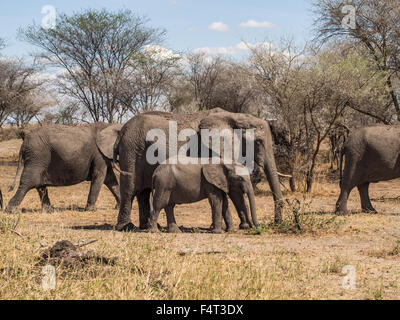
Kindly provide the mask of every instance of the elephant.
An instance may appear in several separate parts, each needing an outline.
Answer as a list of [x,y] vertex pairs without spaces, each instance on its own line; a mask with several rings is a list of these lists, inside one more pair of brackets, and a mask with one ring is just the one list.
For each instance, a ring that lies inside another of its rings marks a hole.
[[[391,126],[387,125],[376,125],[354,129],[349,135],[340,155],[340,186],[341,190],[339,198],[336,204],[336,212],[344,214],[347,213],[347,203],[350,193],[354,187],[357,187],[360,195],[361,205],[363,212],[372,213],[377,212],[371,203],[369,195],[369,184],[395,179],[400,177],[400,126],[396,125]],[[343,160],[345,156],[345,163],[343,172]]]
[[[181,161],[182,158],[178,158],[173,165],[168,161],[158,166],[155,170],[152,179],[153,210],[150,217],[150,230],[154,232],[158,232],[157,222],[160,211],[164,209],[167,215],[168,229],[169,233],[179,233],[180,231],[176,223],[174,215],[174,208],[176,204],[194,203],[202,200],[208,198],[212,209],[213,233],[219,234],[222,233],[222,217],[223,215],[228,232],[234,231],[232,220],[228,213],[228,202],[227,195],[230,197],[241,219],[247,222],[241,226],[241,229],[247,229],[258,225],[256,211],[255,197],[248,169],[242,165],[237,163],[229,165],[225,164],[215,164],[220,161],[212,161],[208,164],[201,164],[201,160],[198,158],[183,159],[187,161]],[[248,196],[251,211],[252,221],[250,220],[244,194]]]
[[[282,218],[283,199],[273,151],[273,143],[270,128],[268,122],[247,114],[237,114],[218,109],[206,110],[191,114],[174,114],[163,112],[144,113],[136,116],[126,123],[120,132],[114,146],[114,163],[119,163],[121,195],[121,201],[116,230],[121,231],[129,231],[135,227],[131,222],[131,214],[132,202],[136,195],[138,200],[140,228],[146,230],[149,226],[150,204],[149,200],[151,189],[152,176],[159,163],[149,163],[146,157],[148,151],[152,145],[145,137],[154,129],[164,132],[166,136],[170,136],[170,121],[176,122],[178,132],[184,129],[192,131],[193,135],[189,139],[198,137],[197,141],[203,141],[203,129],[230,129],[254,129],[254,166],[255,170],[262,168],[266,175],[273,195],[275,206],[275,222],[280,222]],[[187,141],[177,141],[175,146],[180,147]],[[172,146],[167,138],[166,143],[167,151]],[[243,136],[239,144],[245,146]],[[166,159],[176,155],[166,154]],[[242,226],[247,221],[241,220]]]
[[109,125],[101,122],[92,124],[80,126],[70,126],[54,124],[41,127],[34,130],[25,136],[20,151],[17,171],[14,182],[9,191],[12,191],[15,187],[18,175],[23,163],[24,166],[17,191],[8,204],[5,212],[12,212],[16,210],[29,190],[36,188],[44,211],[51,209],[47,186],[69,186],[85,181],[91,181],[90,189],[85,210],[94,210],[96,201],[103,183],[107,186],[115,198],[118,206],[120,202],[118,181],[113,171],[112,166],[113,145],[123,124]]

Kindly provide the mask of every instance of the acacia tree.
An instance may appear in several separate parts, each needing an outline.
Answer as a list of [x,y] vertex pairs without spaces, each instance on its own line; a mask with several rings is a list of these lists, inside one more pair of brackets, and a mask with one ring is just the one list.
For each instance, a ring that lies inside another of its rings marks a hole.
[[58,15],[55,29],[45,29],[34,24],[20,31],[21,37],[25,40],[41,49],[38,56],[49,65],[58,68],[63,71],[59,77],[58,85],[62,93],[72,98],[84,108],[89,116],[94,121],[101,121],[114,122],[127,114],[130,110],[121,104],[121,90],[125,81],[132,57],[139,52],[147,45],[160,42],[164,36],[164,31],[152,28],[146,26],[146,20],[135,15],[129,10],[114,12],[90,9],[79,13],[75,13],[69,16],[65,14]]
[[187,58],[189,65],[188,79],[193,89],[193,95],[199,110],[211,109],[215,107],[213,99],[215,94],[218,80],[223,67],[224,62],[221,57],[217,57],[213,58],[207,57],[205,53],[201,52],[189,54]]
[[188,80],[184,72],[173,79],[171,88],[168,92],[167,97],[168,102],[170,111],[176,113],[192,113],[197,111],[198,109],[194,96],[192,86]]
[[[352,40],[354,43],[360,44],[373,62],[376,69],[387,73],[386,84],[392,102],[386,108],[394,107],[394,113],[400,120],[400,105],[399,98],[397,94],[396,77],[399,73],[400,69],[400,62],[399,58],[400,54],[400,2],[397,0],[350,0],[346,2],[339,0],[316,0],[314,3],[314,10],[316,14],[315,24],[318,38],[324,42],[332,38]],[[355,27],[344,27],[343,23],[346,13],[342,12],[345,5],[352,5],[355,9]],[[369,111],[363,107],[356,111],[367,113],[370,117],[374,117],[379,121],[383,121],[381,116]]]
[[40,77],[39,70],[35,65],[29,66],[25,65],[23,61],[3,58],[0,62],[0,125],[7,121],[17,125],[22,126],[26,124],[39,114],[42,109],[51,105],[50,99],[44,98],[48,95],[44,88],[46,80]]
[[259,92],[254,84],[254,76],[249,70],[248,65],[244,62],[239,62],[218,56],[208,56],[202,52],[195,52],[187,56],[188,67],[183,74],[175,83],[169,98],[169,102],[173,110],[181,110],[185,104],[189,110],[199,110],[210,109],[219,107],[231,112],[239,113],[249,113],[260,115],[261,103]]
[[281,121],[287,129],[288,141],[291,147],[288,151],[286,166],[289,174],[291,175],[290,184],[292,191],[297,191],[296,181],[300,174],[301,170],[301,163],[300,159],[306,143],[305,139],[303,121],[301,118],[304,114],[300,112],[299,99],[299,95],[301,71],[305,62],[301,60],[304,50],[300,50],[290,41],[283,41],[278,48],[273,45],[252,47],[249,62],[254,73],[256,83],[258,84],[259,90],[263,92],[265,105],[270,110],[269,114]]
[[166,49],[159,46],[148,46],[142,51],[132,56],[129,64],[128,75],[124,84],[120,102],[134,114],[141,112],[150,111],[156,109],[168,109],[168,95],[173,85],[174,79],[180,75],[182,71],[179,65],[180,56]]
[[75,125],[79,123],[85,122],[85,118],[80,112],[79,104],[78,106],[75,102],[66,99],[57,101],[57,106],[48,111],[44,113],[42,121],[46,123],[53,123],[67,125]]
[[[294,178],[304,177],[305,183],[305,191],[310,192],[314,181],[316,162],[321,149],[322,143],[334,129],[338,123],[347,117],[347,112],[352,112],[350,106],[358,106],[365,103],[380,104],[389,96],[385,90],[387,77],[385,72],[378,72],[370,67],[368,61],[355,50],[343,51],[341,46],[337,43],[321,51],[317,50],[306,50],[300,55],[289,42],[288,46],[265,48],[253,48],[251,62],[259,85],[264,91],[273,113],[286,124],[290,145],[289,165]],[[296,188],[295,181],[291,181],[292,190]]]
[[259,91],[254,84],[254,75],[248,70],[248,66],[243,63],[239,63],[231,61],[225,61],[224,65],[223,65],[219,74],[213,99],[213,105],[218,106],[234,113],[251,113],[258,114],[259,110]]
[[18,127],[23,128],[34,118],[40,122],[39,118],[42,111],[47,108],[55,105],[56,101],[51,96],[48,91],[41,86],[30,91],[23,95],[12,109],[12,110],[9,116],[9,122],[14,125]]

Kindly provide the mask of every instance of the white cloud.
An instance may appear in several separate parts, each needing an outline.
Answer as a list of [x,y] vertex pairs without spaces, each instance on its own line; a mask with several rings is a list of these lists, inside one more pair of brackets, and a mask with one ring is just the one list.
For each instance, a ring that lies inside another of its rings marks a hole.
[[204,47],[198,48],[193,51],[195,53],[204,53],[207,55],[213,56],[220,55],[232,55],[236,54],[241,50],[234,46],[229,46],[227,47]]
[[276,26],[268,21],[258,22],[254,20],[249,20],[245,22],[244,22],[239,25],[240,27],[253,28],[272,28]]
[[229,26],[225,24],[222,22],[213,22],[208,28],[212,30],[219,31],[227,31],[229,30]]
[[171,0],[171,5],[174,6],[178,6],[180,3],[178,1],[174,0],[172,2]]
[[218,55],[227,56],[232,56],[248,52],[250,49],[259,47],[263,46],[264,47],[273,49],[274,48],[272,44],[267,42],[251,43],[246,43],[242,41],[243,42],[240,42],[234,46],[208,47],[204,47],[198,48],[193,51],[195,53],[203,53],[207,55],[208,56],[220,56]]
[[154,58],[167,59],[178,58],[181,56],[178,54],[176,54],[172,51],[168,49],[158,45],[147,45],[144,47],[144,51],[147,53],[152,54]]

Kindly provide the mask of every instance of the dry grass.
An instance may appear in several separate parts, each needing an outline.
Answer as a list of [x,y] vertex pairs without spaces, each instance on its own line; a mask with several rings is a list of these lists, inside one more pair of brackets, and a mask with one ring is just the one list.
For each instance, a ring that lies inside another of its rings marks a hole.
[[[400,194],[400,185],[395,181],[372,185],[371,195],[381,201],[372,201],[381,214],[373,215],[360,213],[358,196],[356,192],[352,193],[349,204],[350,215],[337,217],[332,214],[339,188],[336,184],[325,183],[312,195],[305,197],[301,194],[287,194],[290,203],[286,206],[285,218],[286,228],[273,226],[273,202],[266,185],[262,184],[257,197],[258,215],[263,224],[262,229],[249,232],[241,231],[234,234],[214,235],[206,233],[212,218],[207,200],[197,204],[179,206],[176,211],[177,222],[186,228],[184,233],[177,235],[139,233],[121,233],[111,230],[116,220],[117,212],[112,195],[104,187],[101,192],[97,212],[83,212],[89,187],[88,183],[62,188],[50,188],[50,198],[56,210],[53,214],[41,213],[37,191],[29,192],[21,206],[23,212],[16,228],[23,238],[10,231],[10,226],[15,227],[17,216],[2,215],[0,221],[0,299],[396,299],[400,298],[399,280],[400,276],[399,261],[400,210],[396,199]],[[45,291],[40,284],[43,277],[41,267],[36,266],[40,250],[60,240],[75,242],[98,239],[86,248],[106,257],[120,257],[115,266],[106,266],[92,263],[84,267],[68,268],[56,267],[57,285],[55,290]],[[342,267],[349,264],[356,268],[356,290],[347,290],[342,287],[343,276]],[[0,167],[0,185],[4,193],[15,173],[15,167]],[[297,225],[292,210],[297,210],[301,232],[296,232]],[[137,204],[132,211],[134,224],[138,224]],[[160,224],[166,226],[165,215],[161,215]],[[5,193],[5,201],[10,200],[11,194]],[[299,208],[296,199],[301,199]]]
[[18,156],[21,144],[22,144],[22,140],[18,139],[11,139],[13,140],[9,140],[0,142],[0,162],[13,162],[18,161]]

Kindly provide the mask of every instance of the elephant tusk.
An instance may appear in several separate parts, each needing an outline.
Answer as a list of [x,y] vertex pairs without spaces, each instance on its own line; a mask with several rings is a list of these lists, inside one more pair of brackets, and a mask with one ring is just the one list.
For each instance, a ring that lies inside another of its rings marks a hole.
[[119,167],[115,162],[112,162],[112,165],[114,169],[122,175],[127,176],[133,176],[133,174],[129,172],[122,171]]
[[291,175],[285,175],[278,172],[279,173],[277,173],[279,177],[285,178],[289,178],[290,179],[294,177]]

